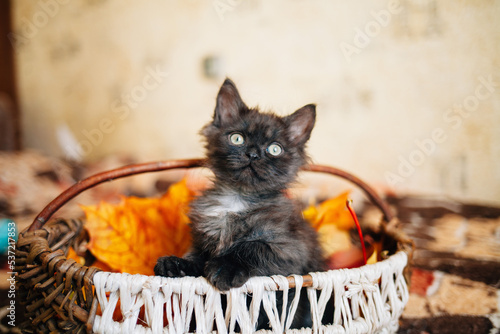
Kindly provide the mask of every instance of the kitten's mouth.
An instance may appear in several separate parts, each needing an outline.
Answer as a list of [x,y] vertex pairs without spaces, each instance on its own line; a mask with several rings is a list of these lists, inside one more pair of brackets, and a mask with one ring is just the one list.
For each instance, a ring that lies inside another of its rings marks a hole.
[[265,181],[264,178],[262,178],[252,165],[250,162],[249,164],[245,166],[240,169],[241,173],[243,173],[246,171],[250,172],[258,181]]

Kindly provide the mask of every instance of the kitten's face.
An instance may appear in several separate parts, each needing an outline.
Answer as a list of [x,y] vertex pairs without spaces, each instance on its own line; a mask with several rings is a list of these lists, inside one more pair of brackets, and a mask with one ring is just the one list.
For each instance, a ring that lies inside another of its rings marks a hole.
[[268,113],[261,113],[256,109],[249,109],[242,101],[234,85],[230,80],[226,80],[219,93],[213,121],[203,128],[202,133],[206,138],[208,162],[216,177],[216,182],[220,182],[229,187],[249,193],[261,193],[284,190],[295,178],[298,170],[306,161],[306,156],[304,148],[314,124],[315,116],[314,106],[310,105],[303,107],[288,117],[281,117]]

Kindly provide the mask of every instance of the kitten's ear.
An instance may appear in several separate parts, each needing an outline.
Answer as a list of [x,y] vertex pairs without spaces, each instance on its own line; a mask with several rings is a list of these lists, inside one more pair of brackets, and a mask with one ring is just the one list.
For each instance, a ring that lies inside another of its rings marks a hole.
[[228,124],[235,120],[239,118],[241,111],[248,109],[241,98],[235,85],[231,80],[227,78],[224,82],[219,91],[217,98],[216,106],[214,114],[214,119],[213,124],[218,127],[222,125]]
[[317,107],[313,104],[309,104],[299,109],[289,116],[285,117],[285,121],[288,127],[288,135],[289,139],[293,144],[300,145],[304,145],[310,137],[313,128],[315,123],[316,113],[315,108]]

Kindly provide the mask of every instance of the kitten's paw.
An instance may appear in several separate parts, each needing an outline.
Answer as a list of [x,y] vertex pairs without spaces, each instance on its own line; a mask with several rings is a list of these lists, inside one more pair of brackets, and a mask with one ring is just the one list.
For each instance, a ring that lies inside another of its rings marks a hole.
[[173,277],[194,276],[192,272],[193,264],[189,261],[185,259],[179,258],[175,256],[165,256],[167,257],[162,257],[157,260],[157,263],[154,268],[154,272],[156,276]]
[[249,271],[238,263],[233,260],[223,257],[219,257],[208,261],[205,267],[205,275],[208,281],[217,288],[222,291],[226,291],[232,288],[242,286],[250,277]]

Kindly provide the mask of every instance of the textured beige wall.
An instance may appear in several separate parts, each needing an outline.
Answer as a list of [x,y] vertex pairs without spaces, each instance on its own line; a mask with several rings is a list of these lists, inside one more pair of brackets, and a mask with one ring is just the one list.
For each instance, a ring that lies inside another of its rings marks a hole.
[[[500,1],[408,0],[395,1],[217,0],[212,1],[50,0],[15,0],[14,7],[15,34],[10,37],[16,48],[25,146],[51,154],[91,160],[115,153],[132,153],[144,160],[196,157],[203,153],[197,131],[211,117],[218,88],[226,74],[236,82],[245,101],[282,114],[289,113],[307,103],[318,103],[318,121],[310,143],[310,152],[315,162],[343,167],[378,186],[396,191],[442,195],[460,199],[500,203],[500,7]],[[202,70],[205,57],[215,57],[215,77],[207,78]]]

